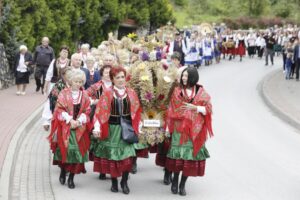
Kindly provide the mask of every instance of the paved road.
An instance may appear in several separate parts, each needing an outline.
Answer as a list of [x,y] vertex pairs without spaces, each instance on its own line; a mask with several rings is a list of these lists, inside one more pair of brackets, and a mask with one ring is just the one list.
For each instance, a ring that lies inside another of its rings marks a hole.
[[[206,144],[212,157],[207,161],[206,177],[189,178],[186,188],[188,194],[184,199],[227,200],[264,200],[268,199],[279,200],[285,199],[290,200],[300,200],[300,172],[299,168],[300,164],[300,132],[277,117],[265,104],[261,98],[258,85],[265,75],[279,69],[281,65],[276,66],[264,66],[263,61],[246,59],[241,63],[237,60],[230,62],[224,60],[221,64],[208,67],[203,67],[199,70],[201,82],[212,97],[214,109],[213,124],[215,137]],[[182,197],[171,194],[170,187],[162,184],[163,170],[154,165],[154,155],[147,159],[138,159],[138,173],[130,176],[129,186],[131,190],[130,195],[116,194],[110,192],[110,180],[102,181],[98,180],[98,175],[92,172],[92,163],[87,164],[88,174],[75,176],[76,190],[71,190],[66,186],[61,186],[58,181],[59,169],[53,166],[49,168],[51,176],[51,187],[56,200],[86,199],[95,200],[108,198],[115,199],[182,199]],[[43,170],[40,174],[47,173],[47,155],[41,152],[36,159],[46,158],[41,165]],[[44,134],[40,128],[39,134]],[[45,137],[39,137],[40,141]],[[277,59],[279,64],[281,59]]]
[[[214,128],[215,136],[207,145],[212,157],[207,162],[206,176],[202,178],[190,178],[187,183],[187,199],[224,200],[230,200],[283,199],[296,200],[300,199],[300,168],[300,136],[299,132],[275,116],[264,103],[259,94],[258,85],[265,75],[281,66],[264,66],[262,61],[254,59],[250,62],[248,59],[241,63],[236,60],[232,62],[225,61],[220,64],[209,67],[203,67],[199,70],[201,82],[213,98],[214,112]],[[170,186],[164,186],[161,182],[163,171],[154,165],[154,156],[147,160],[139,159],[139,173],[131,176],[130,184],[131,194],[127,196],[121,194],[113,194],[109,191],[110,181],[99,181],[96,174],[90,173],[92,169],[91,162],[88,166],[89,173],[76,177],[77,188],[73,191],[59,185],[57,179],[59,171],[55,168],[52,169],[52,183],[56,199],[75,199],[88,195],[89,199],[107,198],[114,199],[127,199],[131,198],[138,199],[168,199],[181,198],[170,194]]]

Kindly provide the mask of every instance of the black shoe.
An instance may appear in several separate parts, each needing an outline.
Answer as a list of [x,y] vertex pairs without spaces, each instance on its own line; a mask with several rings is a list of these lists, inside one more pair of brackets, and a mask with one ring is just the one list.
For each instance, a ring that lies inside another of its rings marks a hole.
[[179,194],[182,196],[186,196],[185,185],[186,182],[188,177],[187,176],[183,176],[182,174],[181,180],[179,186]]
[[70,189],[74,189],[75,188],[74,179],[73,181],[74,177],[74,174],[72,173],[70,173],[68,180],[68,186]]
[[129,194],[130,192],[130,190],[128,186],[127,181],[122,180],[120,184],[123,192],[125,194]]
[[265,66],[268,66],[268,63],[266,63]]
[[165,168],[164,180],[163,181],[165,185],[170,185],[172,181],[171,178],[171,174],[173,173],[171,173],[166,169]]
[[41,88],[41,93],[44,94],[44,90],[45,89]]
[[171,191],[173,194],[177,194],[178,192],[178,182],[176,183],[175,184],[173,180],[171,187]]
[[182,188],[180,185],[179,190],[179,195],[184,196],[186,196],[186,193],[184,185]]
[[174,175],[171,186],[171,191],[173,194],[177,194],[178,192],[178,179],[179,173],[174,173]]
[[117,193],[118,191],[118,182],[117,178],[112,178],[112,181],[111,192]]
[[59,181],[63,186],[65,184],[66,180],[66,171],[63,169],[61,169],[61,172],[59,177]]
[[40,90],[40,86],[37,86],[36,88],[36,92],[38,92]]
[[106,174],[104,174],[100,173],[99,175],[99,179],[102,180],[106,180]]

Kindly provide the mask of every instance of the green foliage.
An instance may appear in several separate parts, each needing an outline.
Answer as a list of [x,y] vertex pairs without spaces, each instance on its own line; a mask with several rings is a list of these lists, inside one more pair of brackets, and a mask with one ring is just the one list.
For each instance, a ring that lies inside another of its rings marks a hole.
[[117,30],[121,22],[128,18],[135,20],[138,25],[149,25],[155,28],[163,25],[170,20],[174,20],[172,8],[168,0],[50,0],[3,0],[2,16],[0,18],[0,42],[3,42],[5,46],[9,46],[15,49],[19,44],[23,44],[27,45],[28,49],[33,50],[35,46],[39,44],[43,36],[49,36],[51,45],[57,51],[62,44],[69,45],[74,52],[80,43],[88,43],[94,46],[98,46],[103,40],[107,39],[108,33]]
[[169,0],[148,0],[149,2],[150,21],[150,26],[151,30],[153,30],[161,26],[166,24],[169,20],[170,21],[174,20],[173,14],[173,10],[171,4],[167,1]]
[[174,0],[174,3],[178,6],[185,6],[187,4],[187,0]]

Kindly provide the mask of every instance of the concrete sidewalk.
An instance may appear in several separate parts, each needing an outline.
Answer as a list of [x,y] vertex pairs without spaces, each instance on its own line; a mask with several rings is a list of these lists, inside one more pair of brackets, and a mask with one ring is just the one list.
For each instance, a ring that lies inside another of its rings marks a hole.
[[40,93],[35,92],[35,87],[34,80],[29,80],[32,82],[28,86],[27,90],[27,94],[24,96],[16,96],[16,85],[4,90],[0,90],[0,148],[0,173],[1,171],[7,150],[7,149],[14,134],[20,125],[46,100],[46,96],[44,96]]
[[266,103],[276,115],[291,125],[300,130],[300,82],[295,81],[295,79],[286,80],[284,75],[281,70],[277,70],[272,73],[267,75],[263,80],[261,84],[261,93],[263,98]]
[[30,81],[32,82],[28,85],[25,96],[16,96],[16,85],[4,90],[0,90],[0,149],[0,199],[8,199],[9,195],[9,191],[12,187],[12,180],[13,174],[11,173],[14,169],[16,164],[16,159],[20,151],[20,145],[23,139],[28,135],[27,133],[31,130],[33,125],[38,119],[41,115],[42,105],[47,98],[40,93],[35,93],[35,85],[33,80]]

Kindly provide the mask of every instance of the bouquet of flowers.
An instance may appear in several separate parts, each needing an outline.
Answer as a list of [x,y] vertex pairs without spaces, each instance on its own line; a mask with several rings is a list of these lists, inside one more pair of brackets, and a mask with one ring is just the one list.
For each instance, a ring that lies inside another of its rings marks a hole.
[[[158,61],[141,61],[136,63],[129,69],[130,79],[128,83],[137,93],[139,97],[143,109],[142,118],[143,122],[143,126],[140,134],[139,135],[139,139],[141,143],[148,144],[152,146],[156,144],[161,143],[164,139],[164,121],[167,108],[169,102],[171,91],[176,80],[176,76],[169,70],[164,69],[162,63]],[[147,121],[151,121],[156,125],[154,126],[144,123]]]

